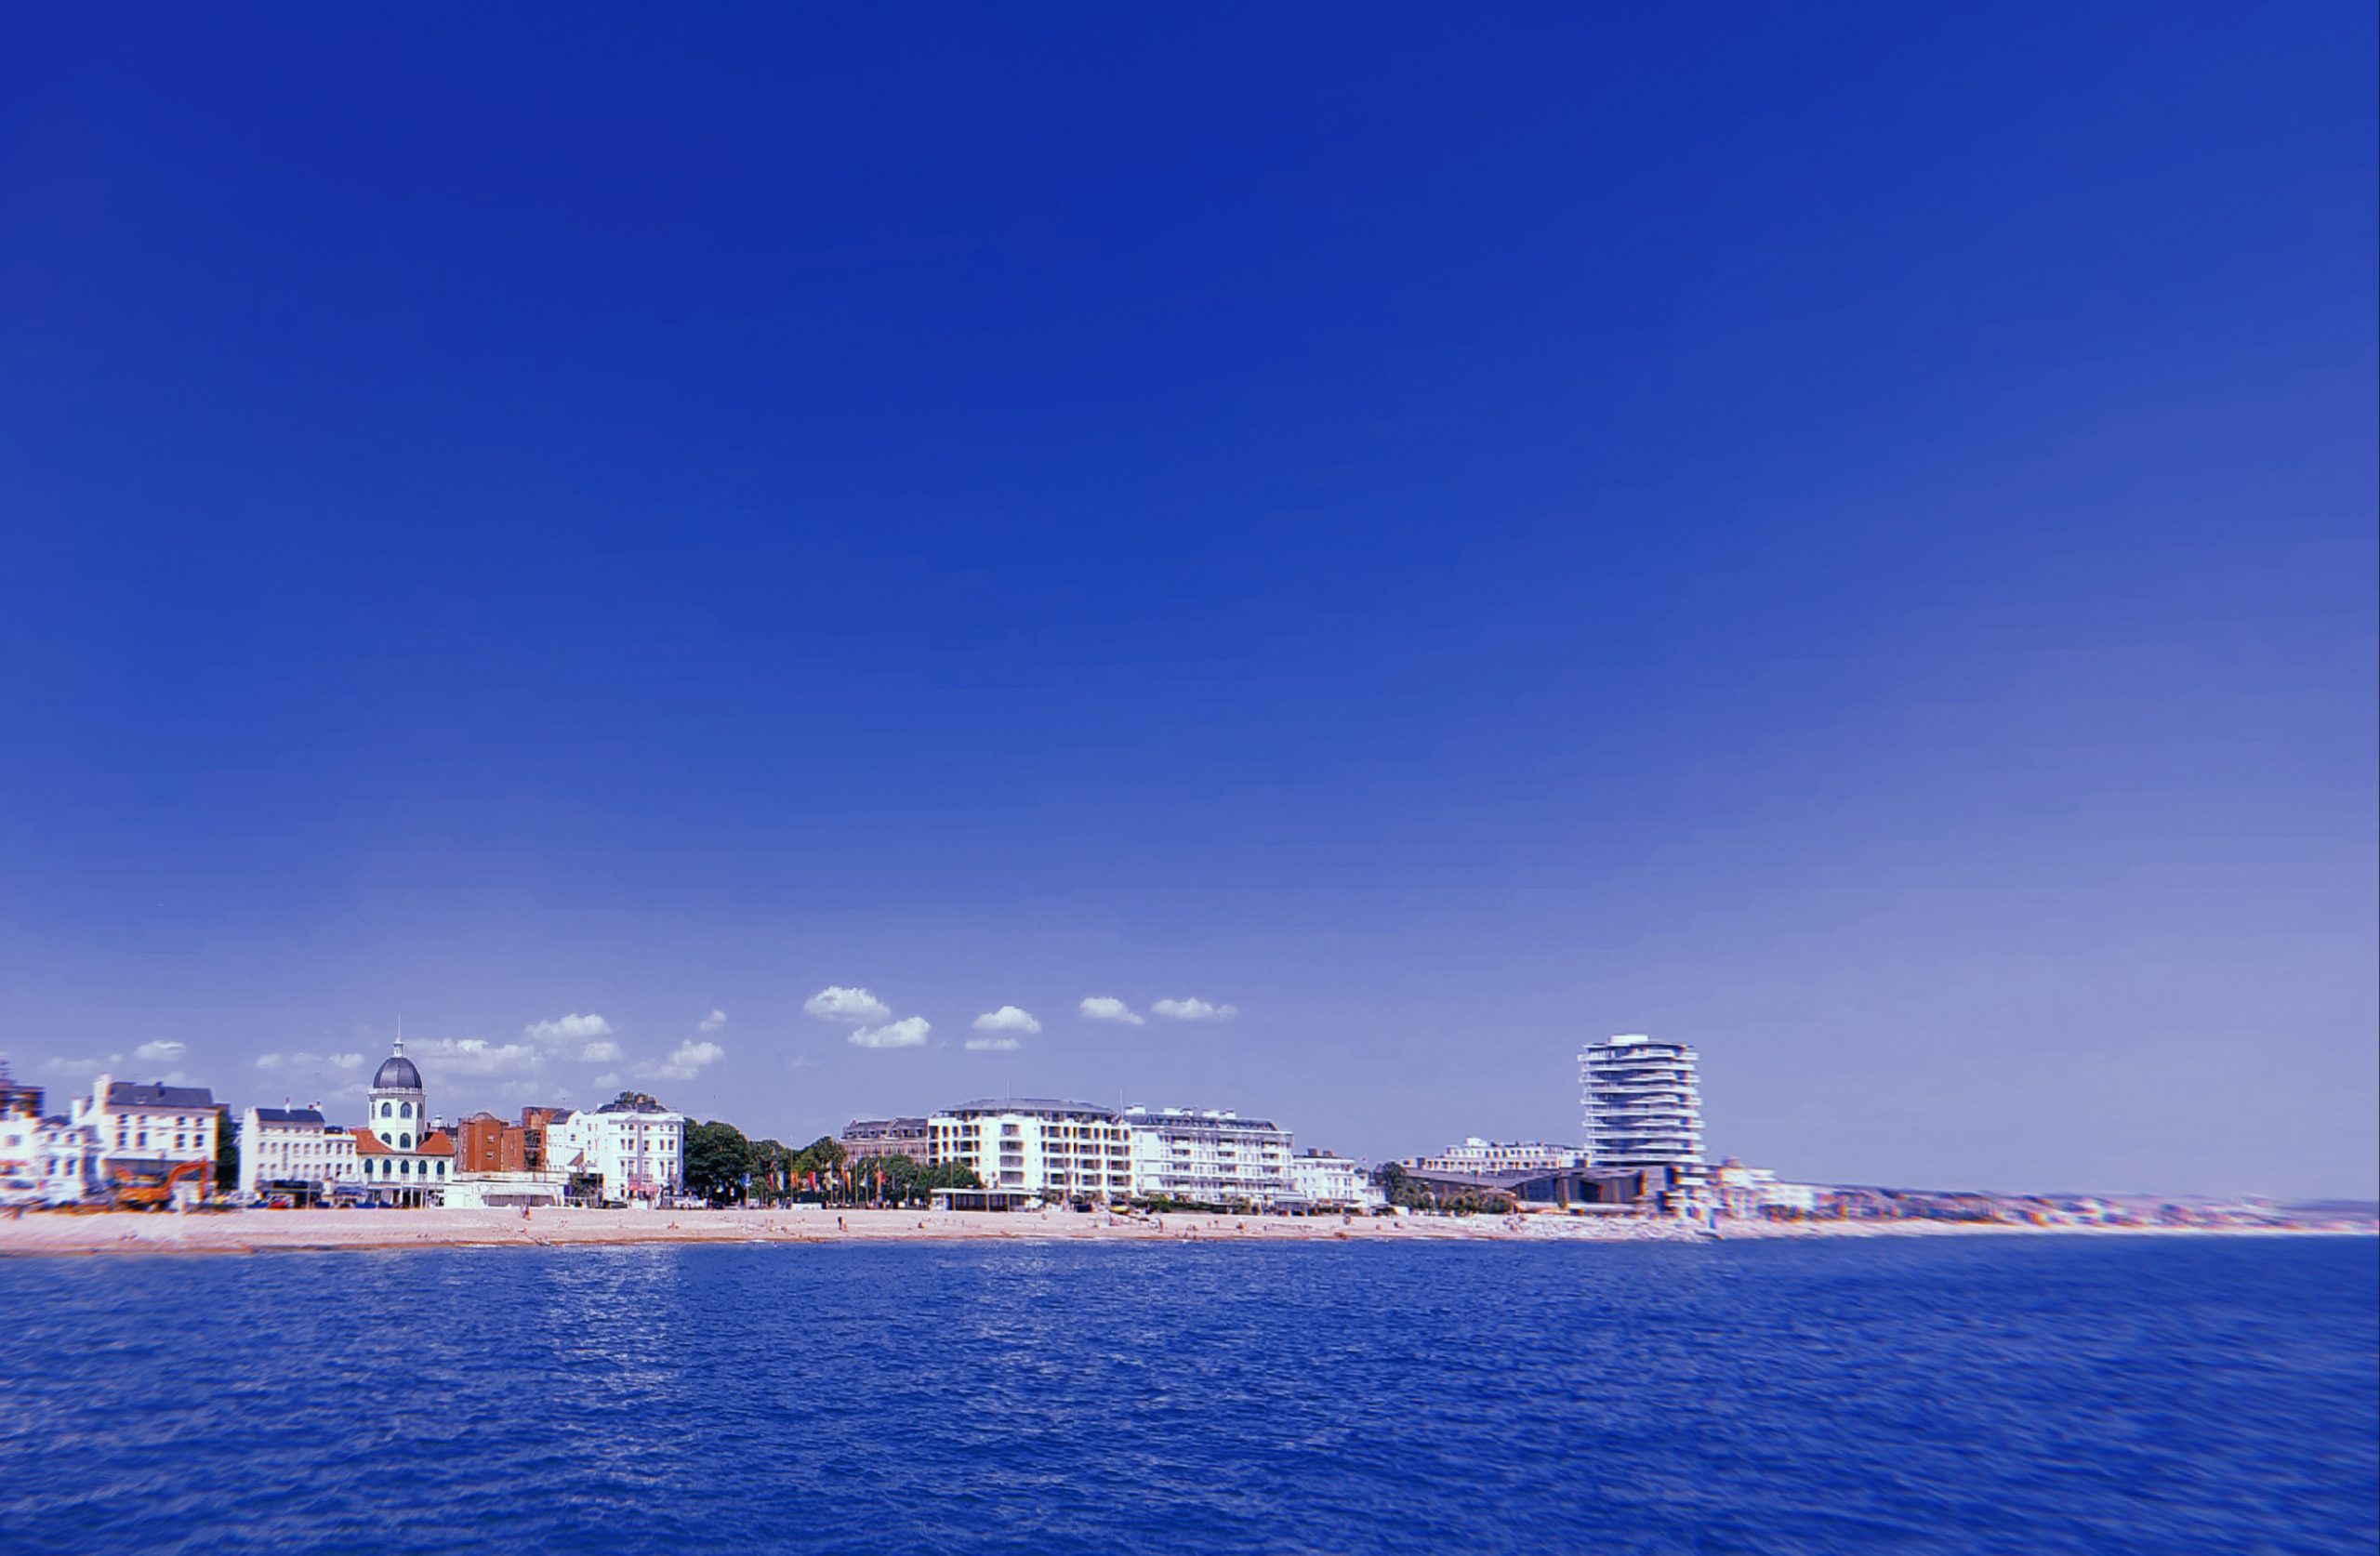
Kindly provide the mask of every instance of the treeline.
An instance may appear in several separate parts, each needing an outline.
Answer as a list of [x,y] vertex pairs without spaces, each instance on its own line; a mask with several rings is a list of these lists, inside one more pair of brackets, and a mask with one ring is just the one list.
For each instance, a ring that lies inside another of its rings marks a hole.
[[872,1156],[850,1160],[839,1140],[826,1135],[798,1150],[772,1139],[749,1140],[731,1123],[713,1121],[689,1125],[685,1136],[684,1159],[687,1190],[720,1207],[738,1205],[925,1206],[934,1189],[982,1187],[973,1169],[956,1163],[927,1167],[902,1156]]

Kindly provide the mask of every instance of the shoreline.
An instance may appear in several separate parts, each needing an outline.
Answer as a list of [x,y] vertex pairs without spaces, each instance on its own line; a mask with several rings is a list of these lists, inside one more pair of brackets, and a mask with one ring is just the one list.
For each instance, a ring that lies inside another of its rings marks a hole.
[[1278,1244],[1329,1242],[1709,1243],[1745,1240],[1997,1235],[2373,1235],[2376,1229],[2353,1225],[2230,1226],[2036,1225],[1937,1221],[1723,1221],[1715,1228],[1666,1220],[1545,1216],[1338,1218],[1173,1214],[1129,1217],[1071,1211],[943,1212],[806,1208],[651,1211],[540,1209],[525,1220],[516,1211],[463,1209],[42,1213],[0,1219],[0,1258],[298,1252],[370,1252],[416,1248],[883,1244],[930,1242],[1035,1242]]

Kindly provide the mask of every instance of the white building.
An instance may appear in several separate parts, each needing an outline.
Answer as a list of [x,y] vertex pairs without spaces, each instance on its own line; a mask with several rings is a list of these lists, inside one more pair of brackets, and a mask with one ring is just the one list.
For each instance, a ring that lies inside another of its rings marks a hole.
[[1360,1164],[1325,1152],[1311,1150],[1289,1157],[1288,1169],[1291,1193],[1320,1209],[1369,1210],[1383,1202],[1383,1197],[1371,1186]]
[[1747,1167],[1730,1157],[1710,1171],[1710,1189],[1720,1214],[1745,1220],[1773,1214],[1807,1216],[1815,1213],[1820,1191],[1816,1185],[1781,1182],[1773,1169]]
[[1578,1056],[1590,1165],[1599,1167],[1699,1167],[1702,1153],[1702,1125],[1696,1049],[1687,1045],[1656,1041],[1644,1035],[1620,1035],[1591,1045]]
[[1291,1133],[1264,1119],[1244,1118],[1230,1111],[1131,1108],[1122,1115],[1130,1136],[1133,1193],[1144,1196],[1162,1196],[1205,1204],[1268,1203],[1290,1193],[1289,1165],[1294,1145]]
[[453,1172],[456,1153],[453,1139],[434,1124],[426,1107],[426,1089],[416,1066],[405,1057],[403,1038],[395,1040],[391,1056],[380,1064],[367,1091],[367,1120],[365,1128],[350,1133],[364,1194],[379,1203],[414,1207],[443,1205],[444,1188]]
[[1038,1098],[975,1101],[934,1114],[927,1120],[930,1163],[967,1165],[986,1188],[1015,1190],[1053,1197],[1124,1198],[1134,1190],[1132,1132],[1116,1109]]
[[117,1082],[104,1074],[97,1078],[90,1096],[73,1098],[69,1126],[90,1129],[99,1162],[88,1177],[94,1190],[104,1191],[119,1181],[172,1181],[174,1204],[184,1207],[210,1193],[221,1114],[208,1088],[152,1083]]
[[627,1093],[595,1110],[574,1112],[547,1125],[546,1159],[549,1168],[565,1175],[586,1173],[600,1176],[605,1201],[653,1206],[680,1193],[683,1189],[685,1118],[647,1096]]
[[278,1192],[328,1198],[340,1184],[359,1185],[363,1178],[355,1135],[344,1127],[329,1124],[318,1108],[250,1107],[244,1115],[239,1133],[239,1188],[248,1195],[266,1195]]
[[1435,1156],[1415,1157],[1404,1165],[1424,1172],[1485,1173],[1517,1171],[1562,1171],[1589,1166],[1588,1153],[1584,1147],[1540,1142],[1496,1142],[1474,1136]]

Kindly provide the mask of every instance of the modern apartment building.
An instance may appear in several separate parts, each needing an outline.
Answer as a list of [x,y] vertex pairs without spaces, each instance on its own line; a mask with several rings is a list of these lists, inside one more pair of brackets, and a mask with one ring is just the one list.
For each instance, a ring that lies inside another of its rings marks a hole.
[[938,1112],[927,1120],[929,1162],[960,1164],[971,1167],[986,1187],[1063,1197],[1121,1199],[1133,1191],[1132,1133],[1117,1110],[1097,1105],[1044,1099],[986,1099]]
[[1645,1035],[1623,1035],[1590,1045],[1578,1055],[1587,1151],[1593,1167],[1699,1169],[1702,1154],[1702,1127],[1697,1050],[1686,1044],[1657,1041]]
[[1558,1171],[1589,1166],[1588,1151],[1582,1146],[1531,1142],[1498,1142],[1469,1136],[1464,1141],[1435,1155],[1415,1157],[1404,1164],[1411,1169],[1427,1172],[1482,1173],[1519,1171]]
[[1232,1111],[1134,1108],[1121,1114],[1130,1133],[1133,1193],[1145,1196],[1160,1195],[1212,1205],[1247,1201],[1262,1205],[1290,1193],[1291,1133],[1266,1120],[1242,1117]]

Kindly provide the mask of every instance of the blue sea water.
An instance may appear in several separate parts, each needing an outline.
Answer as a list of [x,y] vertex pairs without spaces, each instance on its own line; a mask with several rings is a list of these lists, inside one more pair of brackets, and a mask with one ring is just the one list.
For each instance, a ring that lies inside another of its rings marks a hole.
[[2380,1246],[2372,1240],[2013,1237],[1696,1246],[799,1246],[0,1260],[0,1551],[29,1552],[852,1551],[1903,1552],[2372,1552],[2380,1485]]

